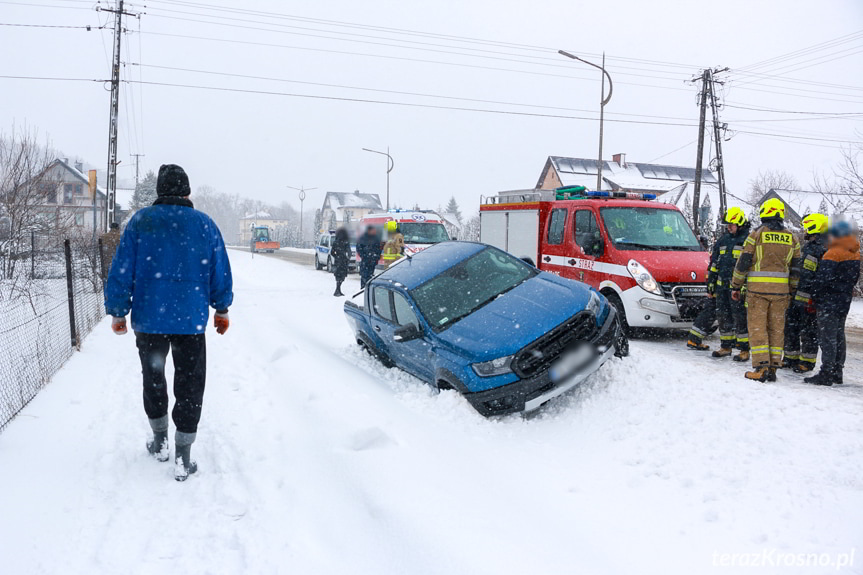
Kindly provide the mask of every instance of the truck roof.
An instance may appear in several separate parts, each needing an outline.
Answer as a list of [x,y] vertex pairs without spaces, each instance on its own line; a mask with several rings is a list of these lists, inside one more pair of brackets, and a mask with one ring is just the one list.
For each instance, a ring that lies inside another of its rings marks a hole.
[[409,258],[404,258],[400,261],[379,275],[379,279],[386,280],[401,284],[408,289],[413,289],[417,287],[467,258],[486,248],[485,244],[463,241],[449,241],[434,244]]
[[675,206],[658,202],[653,202],[655,195],[621,191],[603,192],[587,192],[569,197],[562,198],[558,195],[561,190],[532,190],[517,190],[500,192],[495,196],[484,197],[479,209],[487,211],[506,209],[537,209],[540,203],[576,203],[594,206],[637,207],[647,207],[678,210]]
[[436,223],[442,223],[442,219],[437,213],[429,211],[420,211],[411,210],[407,211],[394,211],[379,213],[373,213],[367,214],[361,218],[361,221],[379,220],[384,221],[394,220],[398,222],[403,222],[407,223],[412,222],[423,223],[421,222]]

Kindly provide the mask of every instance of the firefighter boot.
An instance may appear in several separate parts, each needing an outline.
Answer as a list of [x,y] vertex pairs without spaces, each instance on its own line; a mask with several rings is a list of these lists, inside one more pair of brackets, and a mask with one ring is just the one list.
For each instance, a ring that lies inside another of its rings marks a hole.
[[796,358],[792,358],[789,356],[785,356],[782,361],[780,368],[785,369],[792,368],[800,361]]
[[687,348],[701,351],[705,351],[710,349],[708,345],[698,342],[693,339],[689,339],[687,342]]
[[744,374],[747,379],[763,382],[767,382],[769,375],[769,366],[761,366],[757,368],[755,368],[751,371],[749,371]]
[[722,347],[712,353],[712,357],[717,358],[723,358],[732,355],[732,348],[728,347]]
[[732,359],[737,362],[748,362],[750,359],[750,350],[742,350],[737,354]]
[[777,377],[776,373],[777,371],[777,367],[769,367],[768,370],[767,377],[767,381],[770,382],[775,382],[777,381]]

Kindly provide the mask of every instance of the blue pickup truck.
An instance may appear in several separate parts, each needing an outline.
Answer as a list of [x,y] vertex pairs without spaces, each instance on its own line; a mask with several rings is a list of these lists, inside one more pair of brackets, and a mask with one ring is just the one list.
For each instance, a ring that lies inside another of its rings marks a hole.
[[390,267],[367,283],[360,304],[348,300],[343,309],[359,343],[388,367],[397,366],[439,389],[456,389],[485,417],[535,409],[575,386],[600,367],[612,355],[627,355],[628,343],[615,310],[602,295],[585,284],[546,273],[497,248],[474,242],[446,242],[434,245]]

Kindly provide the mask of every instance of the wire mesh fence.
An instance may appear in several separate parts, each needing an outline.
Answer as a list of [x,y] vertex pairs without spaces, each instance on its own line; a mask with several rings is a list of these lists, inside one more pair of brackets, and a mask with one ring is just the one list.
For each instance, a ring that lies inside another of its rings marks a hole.
[[32,234],[28,240],[0,245],[0,431],[36,396],[69,358],[104,315],[100,248],[90,237],[70,239]]

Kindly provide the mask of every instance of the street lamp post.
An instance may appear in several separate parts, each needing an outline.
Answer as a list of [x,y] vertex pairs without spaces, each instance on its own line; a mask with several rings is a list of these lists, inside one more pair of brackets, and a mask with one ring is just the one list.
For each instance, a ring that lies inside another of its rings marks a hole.
[[[600,191],[602,187],[603,143],[604,115],[604,107],[611,100],[613,89],[612,79],[605,69],[605,54],[603,53],[601,66],[588,61],[567,52],[563,50],[559,50],[559,54],[589,65],[600,70],[602,74],[600,113],[599,142],[599,148],[597,166],[598,171],[597,178],[597,191]],[[605,97],[605,81],[607,77],[609,88],[609,93]]]
[[300,216],[299,238],[300,248],[304,247],[303,246],[303,203],[306,197],[306,191],[316,190],[316,187],[312,188],[305,188],[301,186],[300,188],[296,188],[291,186],[287,186],[287,188],[299,191],[298,197],[301,203]]
[[361,149],[364,151],[384,155],[388,157],[387,181],[386,196],[386,210],[389,211],[390,207],[390,178],[389,173],[393,170],[394,164],[393,158],[389,153],[389,147],[387,147],[387,152],[383,152],[365,148]]

